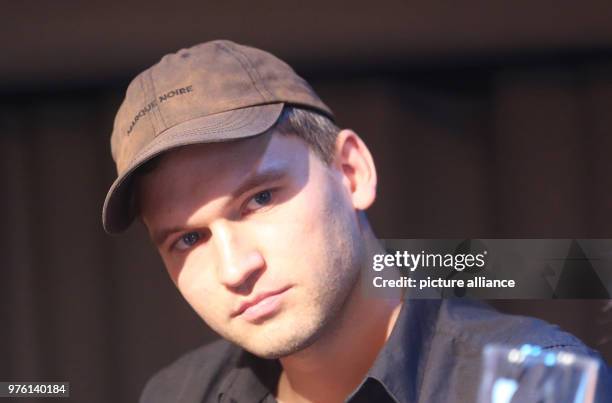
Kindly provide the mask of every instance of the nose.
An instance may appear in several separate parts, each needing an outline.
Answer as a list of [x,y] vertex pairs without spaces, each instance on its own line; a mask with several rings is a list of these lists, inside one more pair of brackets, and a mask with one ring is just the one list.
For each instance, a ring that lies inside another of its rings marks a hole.
[[236,224],[228,221],[217,222],[214,228],[211,224],[211,238],[218,252],[217,272],[220,282],[227,287],[237,292],[248,292],[261,273],[265,265],[263,257],[251,241],[248,235],[236,228]]

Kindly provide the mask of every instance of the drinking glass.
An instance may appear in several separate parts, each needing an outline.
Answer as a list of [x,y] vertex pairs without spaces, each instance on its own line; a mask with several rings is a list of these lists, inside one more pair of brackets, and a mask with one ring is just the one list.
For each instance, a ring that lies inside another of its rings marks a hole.
[[484,363],[480,386],[478,403],[594,403],[599,362],[593,358],[560,350],[544,350],[538,346],[526,345],[516,348],[500,345],[487,345],[484,350]]

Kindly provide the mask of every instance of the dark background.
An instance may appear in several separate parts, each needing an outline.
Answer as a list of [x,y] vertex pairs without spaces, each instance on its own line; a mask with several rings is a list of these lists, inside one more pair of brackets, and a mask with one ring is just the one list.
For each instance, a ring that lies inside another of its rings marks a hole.
[[[353,128],[364,137],[375,157],[380,177],[379,198],[369,215],[380,238],[596,238],[612,238],[612,109],[612,3],[608,1],[512,1],[417,2],[411,1],[287,2],[261,0],[213,2],[3,2],[0,23],[0,167],[4,177],[0,207],[3,219],[0,240],[3,262],[0,292],[0,381],[71,381],[73,402],[134,402],[149,375],[182,353],[213,337],[173,288],[141,228],[137,226],[121,237],[106,236],[100,225],[101,204],[115,173],[108,149],[113,118],[130,78],[168,53],[209,39],[224,38],[270,50],[287,61],[312,84],[336,113],[341,126]],[[567,301],[499,301],[495,304],[506,311],[540,316],[569,329],[612,360],[612,314],[604,309],[606,301]]]

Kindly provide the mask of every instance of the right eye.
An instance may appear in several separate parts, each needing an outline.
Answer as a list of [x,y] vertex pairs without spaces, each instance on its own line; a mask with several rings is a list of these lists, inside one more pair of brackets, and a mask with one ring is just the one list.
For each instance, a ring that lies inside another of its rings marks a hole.
[[174,248],[181,251],[184,251],[189,249],[195,245],[200,241],[202,237],[199,232],[189,232],[184,234],[180,237],[178,239],[174,244]]

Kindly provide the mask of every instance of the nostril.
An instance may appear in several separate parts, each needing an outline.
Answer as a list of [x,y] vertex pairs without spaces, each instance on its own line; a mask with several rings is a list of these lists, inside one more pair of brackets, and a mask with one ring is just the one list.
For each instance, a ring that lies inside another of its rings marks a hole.
[[244,255],[240,254],[232,256],[230,259],[226,260],[224,265],[220,268],[221,272],[221,282],[235,293],[242,295],[249,295],[265,269],[265,263],[262,256],[257,252],[253,252]]

